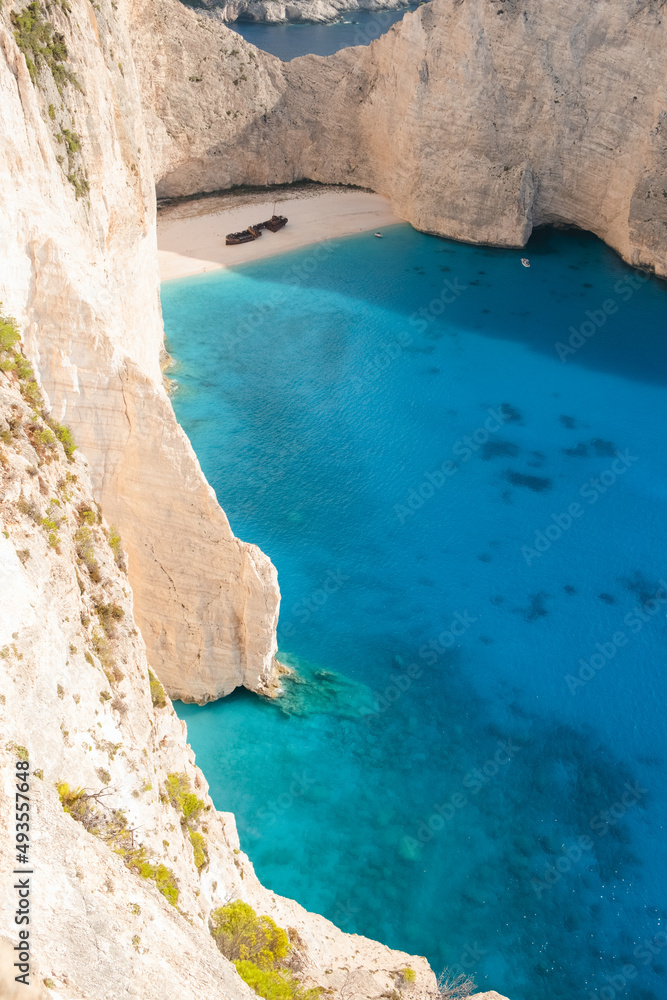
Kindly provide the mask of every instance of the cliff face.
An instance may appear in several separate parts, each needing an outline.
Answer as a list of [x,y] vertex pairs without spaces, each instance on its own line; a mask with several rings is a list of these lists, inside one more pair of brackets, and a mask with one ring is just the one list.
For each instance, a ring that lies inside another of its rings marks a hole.
[[[144,1000],[250,1000],[254,995],[218,950],[208,930],[213,909],[239,898],[289,930],[302,980],[335,996],[385,997],[403,981],[399,969],[412,966],[420,995],[431,994],[436,984],[427,963],[341,931],[261,886],[239,844],[233,816],[216,812],[179,720],[149,665],[175,694],[204,701],[241,684],[268,691],[273,683],[278,594],[275,571],[261,551],[236,539],[205,481],[162,388],[159,362],[162,335],[156,258],[154,191],[127,27],[116,1],[61,0],[47,8],[30,7],[11,22],[8,8],[0,9],[0,291],[3,314],[14,313],[45,399],[19,355],[8,357],[5,325],[0,318],[0,858],[4,872],[14,868],[16,763],[29,760],[31,864],[36,884],[31,917],[33,949],[29,988],[15,982],[17,930],[9,905],[0,914],[0,996],[100,1000],[136,995]],[[67,457],[68,438],[59,420],[71,426],[80,449]],[[38,37],[41,56],[29,47]]]
[[[397,213],[420,229],[467,241],[521,247],[535,226],[550,223],[572,224],[596,233],[631,263],[667,276],[667,199],[663,192],[667,163],[664,55],[667,25],[660,6],[620,0],[605,5],[569,3],[546,5],[536,0],[432,0],[366,48],[348,49],[326,59],[309,55],[282,65],[262,55],[235,89],[252,104],[253,94],[270,80],[271,91],[255,115],[208,117],[209,94],[222,86],[229,93],[230,60],[200,62],[206,51],[230,45],[223,25],[208,28],[217,41],[203,46],[201,32],[185,28],[197,19],[188,11],[173,11],[179,25],[180,60],[173,77],[148,85],[149,60],[138,61],[143,94],[156,87],[178,95],[179,114],[166,121],[162,104],[144,100],[152,144],[157,135],[155,167],[159,192],[173,195],[223,188],[238,183],[271,184],[306,178],[324,182],[362,185],[389,196]],[[136,0],[143,23],[156,17],[154,0]],[[201,83],[185,85],[195,63]]]
[[[334,998],[355,982],[354,994],[371,998],[387,995],[400,979],[399,969],[411,965],[420,995],[434,991],[434,979],[427,963],[342,931],[260,885],[247,857],[241,852],[233,816],[215,811],[181,724],[157,683],[150,684],[145,644],[137,629],[122,549],[95,501],[87,463],[77,452],[71,462],[33,404],[21,397],[15,374],[0,372],[0,832],[0,862],[5,873],[17,867],[14,854],[15,761],[29,759],[31,843],[29,869],[33,871],[31,938],[34,949],[30,979],[32,990],[14,983],[17,935],[12,906],[4,905],[0,917],[0,997],[76,1000],[113,1000],[130,995],[146,1000],[252,1000],[255,996],[215,946],[207,928],[211,910],[240,898],[293,932],[306,983],[333,989]],[[185,788],[199,799],[198,809],[187,817],[178,797]]]
[[93,485],[111,521],[119,526],[129,553],[130,577],[135,591],[137,618],[147,643],[152,664],[174,696],[200,701],[226,694],[239,684],[268,693],[276,685],[275,634],[279,597],[275,569],[258,549],[235,538],[174,415],[161,381],[162,329],[156,256],[154,188],[127,25],[117,0],[75,0],[49,6],[48,21],[37,21],[37,30],[61,32],[70,55],[54,63],[56,77],[45,62],[36,62],[33,84],[6,5],[0,13],[0,213],[3,238],[0,242],[0,300],[22,322],[28,354],[36,367],[55,416],[68,422],[90,463]]

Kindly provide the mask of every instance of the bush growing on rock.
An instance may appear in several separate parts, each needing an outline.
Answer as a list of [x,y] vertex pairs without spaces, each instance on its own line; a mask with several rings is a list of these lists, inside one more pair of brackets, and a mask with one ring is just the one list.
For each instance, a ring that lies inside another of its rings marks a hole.
[[101,574],[98,562],[95,557],[94,538],[91,530],[88,525],[82,525],[76,531],[74,537],[76,552],[80,565],[85,565],[89,573],[92,582],[97,583],[101,582]]
[[242,979],[260,996],[268,1000],[318,1000],[321,994],[321,988],[306,989],[287,966],[289,959],[291,947],[287,933],[268,916],[258,916],[250,905],[242,901],[237,900],[215,910],[211,915],[210,931],[220,951],[233,962]]
[[211,932],[220,951],[231,961],[250,960],[261,968],[268,969],[287,956],[290,946],[286,932],[277,926],[270,916],[258,916],[249,904],[237,900],[214,911],[211,920]]
[[208,856],[206,848],[206,842],[204,837],[201,833],[194,831],[190,831],[190,838],[193,849],[194,861],[196,868],[200,871],[205,867],[208,862]]
[[153,707],[162,708],[166,707],[166,697],[164,689],[161,683],[149,669],[148,673],[149,677],[150,691]]
[[253,963],[249,961],[238,961],[234,963],[242,979],[260,996],[268,1000],[311,1000],[315,1000],[319,997],[321,992],[318,988],[306,989],[302,986],[292,973],[284,969],[260,969]]
[[143,845],[135,843],[134,831],[128,828],[127,819],[123,810],[105,807],[100,809],[100,799],[109,793],[106,788],[94,794],[88,793],[82,788],[72,790],[67,782],[61,782],[56,785],[63,810],[75,820],[81,823],[88,832],[102,839],[112,851],[121,857],[126,867],[142,878],[151,881],[172,906],[176,906],[179,896],[178,884],[174,872],[162,863],[150,860]]
[[475,993],[477,988],[474,979],[463,972],[455,973],[445,968],[437,979],[437,1000],[467,1000]]
[[124,555],[122,548],[122,542],[121,537],[117,529],[112,525],[109,531],[108,544],[112,551],[116,563],[120,570],[126,573],[127,569],[125,562]]
[[197,823],[200,813],[206,808],[205,803],[196,796],[190,789],[189,779],[185,773],[171,773],[167,775],[166,787],[167,795],[174,807],[180,810],[185,823],[189,826]]
[[11,17],[16,42],[25,57],[27,66],[32,82],[36,84],[40,67],[45,66],[51,71],[55,83],[60,92],[67,82],[79,87],[75,75],[65,67],[68,57],[68,53],[64,37],[61,33],[56,32],[51,24],[45,17],[39,3],[33,0],[22,12],[12,12]]

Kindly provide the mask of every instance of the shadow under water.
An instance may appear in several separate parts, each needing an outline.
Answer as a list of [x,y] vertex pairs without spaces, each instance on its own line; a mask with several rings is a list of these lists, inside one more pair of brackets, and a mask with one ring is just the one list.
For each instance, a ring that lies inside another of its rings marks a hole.
[[[495,989],[514,1000],[570,1000],[575,996],[648,1000],[665,996],[664,910],[667,887],[667,791],[662,773],[667,720],[663,671],[667,631],[667,556],[664,537],[667,378],[666,289],[656,281],[627,284],[632,272],[598,241],[583,233],[539,232],[529,244],[530,270],[515,252],[453,244],[398,227],[337,241],[321,258],[309,248],[231,271],[163,286],[163,307],[171,351],[180,363],[175,409],[237,535],[260,545],[278,567],[282,598],[278,644],[302,672],[281,704],[241,694],[214,705],[178,707],[218,807],[236,812],[242,842],[264,883],[351,930],[473,974],[480,989]],[[588,320],[608,316],[573,354],[560,358],[556,346]]]

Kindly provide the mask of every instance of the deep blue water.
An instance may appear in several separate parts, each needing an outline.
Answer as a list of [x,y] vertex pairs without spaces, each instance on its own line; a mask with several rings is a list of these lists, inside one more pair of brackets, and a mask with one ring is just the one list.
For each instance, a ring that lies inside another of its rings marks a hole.
[[384,33],[409,10],[414,11],[419,4],[412,3],[399,10],[373,12],[361,11],[349,13],[333,24],[269,24],[245,22],[234,22],[227,25],[254,45],[286,61],[305,54],[330,55],[345,47],[369,44]]
[[514,1000],[572,1000],[576,997],[666,998],[665,728],[666,539],[667,288],[632,271],[598,240],[580,232],[539,231],[528,246],[531,268],[521,267],[519,252],[454,244],[399,225],[384,230],[384,240],[362,234],[246,266],[163,285],[162,300],[170,352],[177,358],[175,408],[236,534],[261,546],[277,565],[283,598],[279,635],[281,656],[301,671],[282,702],[270,703],[243,692],[206,707],[178,706],[218,808],[235,811],[243,844],[264,883],[352,930],[473,974],[479,988],[496,989]]

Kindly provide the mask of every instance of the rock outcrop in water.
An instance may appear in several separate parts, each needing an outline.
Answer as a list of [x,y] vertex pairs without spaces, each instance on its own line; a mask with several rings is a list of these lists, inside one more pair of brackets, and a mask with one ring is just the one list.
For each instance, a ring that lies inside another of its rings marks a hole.
[[[546,5],[535,0],[435,0],[404,19],[367,48],[347,49],[325,59],[309,55],[284,64],[230,40],[222,25],[200,25],[192,13],[143,0],[134,8],[141,26],[139,70],[159,192],[176,195],[246,183],[265,185],[302,179],[365,186],[389,196],[397,213],[422,230],[476,243],[521,247],[536,225],[571,224],[596,233],[632,264],[667,275],[666,114],[664,59],[667,25],[661,5],[617,0],[603,6],[568,3]],[[177,49],[177,57],[162,76],[152,52]],[[177,23],[174,39],[165,39],[164,22]]]

